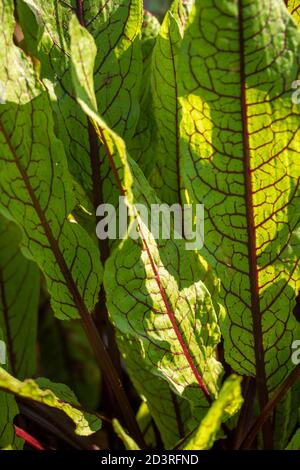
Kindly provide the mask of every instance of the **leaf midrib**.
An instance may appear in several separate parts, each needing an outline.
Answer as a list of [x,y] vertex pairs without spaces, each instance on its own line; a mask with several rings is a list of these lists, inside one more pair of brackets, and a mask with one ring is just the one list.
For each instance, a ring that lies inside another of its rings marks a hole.
[[51,229],[44,215],[43,211],[31,185],[27,173],[19,161],[18,157],[8,135],[0,121],[0,130],[3,134],[8,145],[16,165],[20,173],[39,219],[43,227],[51,249],[57,262],[69,290],[73,298],[75,306],[78,310],[80,315],[83,328],[93,348],[98,364],[105,375],[119,403],[121,411],[127,423],[128,428],[132,430],[133,434],[141,445],[144,446],[144,441],[128,400],[126,396],[120,379],[113,366],[109,355],[93,321],[88,310],[85,305],[61,252],[57,241],[54,237]]
[[[202,390],[209,403],[211,400],[210,394],[207,387],[202,378],[193,360],[190,352],[185,342],[181,332],[177,324],[176,318],[172,308],[169,303],[166,293],[161,281],[159,274],[148,245],[146,241],[146,238],[143,234],[141,225],[138,223],[140,233],[142,242],[147,253],[154,276],[156,282],[167,313],[182,350],[185,357],[201,390]],[[111,153],[104,134],[100,126],[96,122],[95,124],[99,132],[99,136],[100,136],[105,148],[105,150],[117,182],[119,188],[122,195],[126,193],[121,180],[119,177],[112,153]]]
[[20,162],[8,135],[3,127],[2,123],[0,123],[0,129],[3,134],[8,145],[16,165],[21,175],[28,193],[32,201],[35,210],[43,228],[51,249],[63,275],[73,298],[73,300],[81,315],[89,315],[88,311],[83,302],[80,294],[62,254],[57,241],[53,235],[52,231],[31,185],[27,174]]
[[169,34],[169,41],[171,53],[171,59],[174,77],[174,85],[175,101],[176,105],[175,114],[176,142],[175,141],[176,149],[176,165],[177,173],[176,171],[177,183],[177,194],[179,203],[182,208],[181,185],[181,175],[180,160],[181,162],[180,153],[180,131],[179,114],[180,110],[179,103],[179,99],[178,80],[174,54],[173,45],[171,37],[171,34]]
[[262,327],[258,276],[257,263],[257,256],[256,233],[253,202],[252,178],[251,161],[251,155],[249,133],[247,96],[246,85],[245,45],[244,28],[244,17],[243,0],[238,0],[238,7],[239,40],[240,50],[240,75],[241,93],[240,97],[242,117],[242,135],[244,154],[243,162],[244,166],[245,192],[246,215],[247,221],[248,243],[249,275],[251,298],[251,311],[253,323],[253,329],[257,386],[259,401],[261,410],[265,407],[268,401],[268,393],[264,358],[263,335]]

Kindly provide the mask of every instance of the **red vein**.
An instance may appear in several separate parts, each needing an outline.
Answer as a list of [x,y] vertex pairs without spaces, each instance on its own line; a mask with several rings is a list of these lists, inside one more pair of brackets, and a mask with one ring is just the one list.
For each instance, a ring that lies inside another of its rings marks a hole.
[[84,26],[85,26],[84,15],[84,9],[83,0],[76,0],[76,14],[81,25]]
[[[145,238],[142,231],[140,224],[138,224],[141,235],[141,238],[148,255],[153,273],[161,295],[164,304],[171,323],[181,347],[184,355],[188,363],[199,386],[205,395],[208,401],[211,402],[209,391],[193,361],[190,351],[186,345],[182,335],[176,321],[175,315],[170,305],[165,291],[163,286],[156,266]],[[111,153],[103,132],[100,126],[97,126],[100,134],[113,172],[116,177],[117,183],[121,193],[123,196],[125,194],[125,190],[119,177],[117,169],[115,166],[113,155]]]
[[[251,295],[251,309],[253,321],[253,329],[255,350],[256,368],[257,372],[256,377],[260,408],[263,409],[268,401],[268,392],[266,382],[266,376],[264,360],[263,335],[262,329],[259,292],[259,287],[257,267],[257,255],[254,214],[252,185],[251,160],[248,125],[248,110],[246,92],[245,52],[244,47],[245,38],[244,37],[244,21],[242,0],[239,0],[238,8],[239,28],[240,58],[241,98],[242,122],[242,131],[244,154],[245,195],[247,219],[248,241],[249,267],[249,272]],[[272,447],[272,432],[270,423],[264,428],[264,439],[266,448]]]
[[170,305],[165,291],[163,286],[156,266],[149,248],[147,244],[140,225],[139,226],[142,236],[142,240],[145,248],[147,252],[154,275],[157,284],[164,304],[168,315],[178,340],[188,363],[189,364],[197,382],[207,398],[210,399],[210,395],[208,390],[197,368],[194,363],[188,348],[186,345],[176,321],[175,315]]
[[128,427],[142,447],[144,446],[144,441],[127,397],[124,390],[122,383],[112,363],[110,356],[86,307],[80,293],[61,252],[57,241],[53,235],[52,231],[31,185],[27,174],[20,162],[13,146],[1,123],[0,124],[0,129],[7,143],[17,168],[21,175],[25,186],[43,228],[51,249],[72,296],[77,309],[81,317],[81,322],[84,330],[93,348],[98,365],[103,372],[112,390],[116,397],[121,412]]

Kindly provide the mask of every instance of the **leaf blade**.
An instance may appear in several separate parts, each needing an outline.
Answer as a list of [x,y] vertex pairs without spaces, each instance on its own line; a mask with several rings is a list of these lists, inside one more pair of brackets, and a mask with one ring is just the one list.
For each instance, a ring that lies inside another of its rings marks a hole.
[[[227,315],[221,327],[225,338],[226,359],[238,373],[259,377],[258,386],[262,408],[267,403],[268,393],[277,387],[292,368],[290,358],[293,336],[298,334],[299,326],[292,314],[292,306],[299,283],[299,237],[296,230],[299,225],[299,165],[295,156],[299,127],[299,113],[291,101],[291,83],[297,75],[298,61],[299,34],[289,18],[282,2],[266,2],[264,9],[259,2],[223,2],[218,27],[211,26],[210,15],[217,14],[219,10],[210,0],[196,2],[186,31],[181,60],[181,100],[183,108],[183,123],[184,184],[190,201],[204,203],[206,210],[206,226],[205,243],[202,254],[222,279],[221,300],[227,308]],[[277,39],[273,63],[262,46],[265,37],[270,38],[279,25],[281,32]],[[225,16],[231,20],[232,28],[226,34],[225,45],[221,31]],[[279,69],[285,70],[286,83],[279,78]],[[286,50],[284,37],[293,38]],[[273,135],[279,137],[273,147]],[[280,125],[286,134],[280,134]],[[257,43],[251,42],[252,34]],[[192,183],[197,176],[199,183]],[[258,27],[263,24],[263,33]]]
[[212,447],[216,438],[216,435],[222,424],[226,418],[226,413],[233,414],[241,407],[243,400],[241,392],[241,377],[231,375],[225,382],[221,390],[218,399],[213,404],[206,415],[203,419],[198,428],[193,434],[185,445],[184,450],[206,450]]
[[[0,368],[0,388],[19,397],[26,398],[63,411],[75,423],[76,427],[75,431],[78,435],[85,436],[89,436],[98,430],[101,425],[101,421],[96,417],[87,413],[85,414],[79,409],[77,400],[73,393],[64,385],[58,384],[51,384],[47,379],[40,379],[39,381],[27,380],[22,382],[7,373],[4,369]],[[53,388],[56,392],[54,393],[49,387]],[[70,403],[64,401],[67,397],[69,402]]]

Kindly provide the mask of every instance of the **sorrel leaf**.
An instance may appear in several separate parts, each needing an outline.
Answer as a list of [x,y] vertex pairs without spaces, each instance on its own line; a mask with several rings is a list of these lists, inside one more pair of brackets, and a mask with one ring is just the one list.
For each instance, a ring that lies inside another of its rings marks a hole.
[[[5,341],[8,355],[0,369],[0,449],[35,448],[102,448],[155,449],[295,449],[299,448],[300,301],[299,151],[300,125],[300,41],[298,0],[173,0],[161,25],[155,17],[143,10],[143,0],[7,0],[0,2],[0,339]],[[191,242],[186,226],[177,219],[183,204],[193,205],[195,229],[200,227],[199,202],[205,206],[204,246]],[[82,439],[101,427],[96,415],[86,415],[79,402],[88,410],[95,409],[105,416],[101,433]],[[74,436],[71,422],[56,409],[61,406],[73,419],[81,436]],[[112,237],[114,221],[100,215],[102,209],[115,217],[117,233]],[[36,362],[38,373],[49,379],[25,380],[34,376]],[[104,229],[109,229],[109,239],[102,239]],[[36,333],[37,312],[39,322],[38,339]]]
[[241,392],[241,378],[234,375],[231,375],[225,382],[216,401],[212,405],[206,415],[201,422],[198,428],[192,435],[184,447],[185,450],[204,450],[209,449],[213,446],[217,433],[220,429],[222,423],[231,416],[235,414],[241,407],[243,400]]
[[286,3],[289,11],[298,25],[300,24],[300,5],[299,0],[286,0]]
[[[21,233],[16,225],[0,216],[0,329],[3,333],[0,339],[6,343],[5,367],[21,379],[35,372],[35,353],[37,334],[37,318],[39,294],[39,272],[35,264],[25,259],[20,252],[19,247],[21,239]],[[12,444],[16,448],[21,448],[21,441],[14,436],[13,419],[18,413],[18,408],[14,398],[0,391],[0,445]]]
[[286,450],[299,450],[300,448],[300,429],[298,429],[294,435],[286,448]]
[[[147,427],[151,426],[151,419],[153,419],[160,433],[163,442],[166,449],[173,449],[177,442],[181,439],[190,431],[189,427],[191,419],[191,408],[188,402],[177,395],[171,390],[167,382],[160,377],[154,376],[144,359],[144,355],[142,347],[139,341],[128,335],[126,336],[118,333],[118,344],[123,356],[127,371],[136,389],[145,402],[143,403],[147,406],[150,421]],[[151,444],[154,447],[152,439]]]
[[36,381],[28,379],[22,382],[15,378],[3,369],[0,366],[0,389],[13,394],[18,397],[24,398],[38,402],[62,411],[73,421],[76,426],[75,432],[80,435],[87,436],[99,430],[101,422],[97,417],[88,413],[84,413],[81,409],[77,400],[73,393],[65,385],[57,384],[51,384],[49,380],[43,379]]
[[31,375],[35,372],[35,351],[37,335],[37,319],[40,284],[40,275],[36,265],[23,257],[19,249],[22,236],[20,231],[16,225],[0,216],[0,327],[4,334],[4,338],[7,348],[7,368],[16,376],[21,379]]
[[299,420],[299,415],[300,399],[299,395],[300,389],[300,385],[299,381],[290,389],[282,401],[278,405],[274,414],[274,447],[277,449],[285,449],[296,427]]
[[[102,114],[113,129],[130,139],[133,135],[139,114],[138,100],[140,87],[141,57],[139,36],[142,24],[142,0],[101,1],[97,4],[93,1],[45,2],[41,0],[19,1],[20,24],[25,28],[25,41],[32,53],[36,53],[42,64],[41,75],[50,78],[55,76],[55,93],[58,101],[53,105],[58,123],[58,133],[64,144],[71,172],[90,197],[95,209],[102,202],[114,197],[112,181],[109,176],[109,167],[98,144],[92,128],[80,107],[76,106],[70,70],[69,38],[67,33],[69,20],[72,14],[76,14],[80,21],[94,37],[96,43],[99,47],[94,70],[96,99]],[[36,37],[32,45],[32,30],[36,30]],[[33,20],[28,20],[34,14]]]
[[141,450],[134,440],[129,436],[122,426],[118,420],[114,419],[112,423],[115,432],[124,444],[125,448],[128,450]]
[[23,51],[14,45],[13,37],[15,26],[13,1],[6,1],[0,3],[0,14],[2,25],[6,27],[1,28],[0,37],[1,44],[0,59],[1,66],[0,75],[0,103],[11,102],[16,102],[23,104],[27,102],[36,95],[37,91],[35,74],[31,63],[27,60]]
[[[267,403],[268,393],[280,384],[293,365],[290,359],[292,339],[299,337],[299,325],[292,313],[300,282],[299,259],[299,173],[298,145],[300,120],[299,109],[291,102],[292,82],[298,77],[300,35],[281,1],[251,2],[198,0],[192,12],[183,43],[181,62],[181,84],[183,173],[184,186],[191,201],[204,203],[206,210],[205,244],[202,253],[222,280],[221,299],[227,310],[227,315],[221,325],[225,343],[225,358],[238,373],[256,376],[261,408]],[[230,30],[224,27],[230,21]]]
[[[183,242],[171,240],[159,240],[159,246],[147,228],[146,222],[138,212],[137,204],[143,204],[147,207],[159,202],[136,164],[127,153],[124,141],[111,130],[97,114],[97,105],[93,88],[93,61],[96,54],[96,46],[88,32],[78,24],[77,18],[73,17],[70,24],[71,48],[73,79],[78,101],[92,121],[100,140],[103,144],[121,195],[126,196],[128,208],[131,213],[132,221],[129,231],[138,229],[140,233],[139,241],[128,238],[121,245],[120,249],[116,249],[106,264],[105,278],[104,283],[107,296],[108,309],[114,324],[123,334],[130,335],[141,342],[145,355],[144,359],[151,372],[168,380],[177,393],[187,397],[196,407],[203,408],[217,393],[218,387],[217,383],[220,367],[214,356],[216,346],[219,340],[219,334],[216,315],[210,295],[201,280],[205,278],[205,271],[198,258],[191,252],[184,250]],[[114,298],[119,298],[116,304]]]
[[175,0],[165,17],[153,50],[151,64],[151,90],[154,122],[152,152],[154,158],[155,166],[148,178],[150,182],[162,201],[172,204],[181,201],[181,178],[180,131],[180,115],[178,61],[183,35],[184,27],[187,17],[181,1]]
[[[96,302],[101,280],[101,269],[99,260],[93,256],[94,244],[79,225],[70,223],[67,218],[74,208],[73,184],[68,171],[63,145],[54,135],[54,125],[48,92],[44,91],[32,101],[23,105],[18,101],[2,106],[0,118],[1,141],[0,146],[3,157],[0,164],[1,178],[1,203],[16,221],[23,227],[24,237],[23,242],[26,255],[34,259],[45,274],[54,312],[60,318],[79,318],[78,302],[82,303],[87,311],[91,310]],[[6,80],[10,87],[19,86],[12,83],[8,71]],[[25,76],[29,61],[25,57],[23,75]],[[28,101],[32,97],[28,94]]]
[[[11,445],[16,448],[21,449],[23,445],[23,441],[22,441],[15,436],[13,421],[19,412],[17,404],[13,396],[7,394],[7,393],[0,391],[0,448],[5,447]],[[2,331],[0,327],[0,340],[4,342],[4,336]],[[1,363],[3,358],[1,353]],[[4,367],[4,364],[1,365]]]
[[156,39],[160,29],[160,24],[155,16],[145,10],[144,15],[141,36],[142,66],[142,85],[140,91],[140,115],[133,138],[127,143],[129,151],[132,156],[139,164],[142,169],[147,175],[151,173],[156,160],[153,148],[153,129],[154,121],[152,113],[148,111],[152,109],[151,78],[151,66],[153,49],[155,45]]
[[19,410],[15,398],[7,393],[0,391],[0,447],[4,447],[10,445],[17,449],[21,449],[23,446],[23,441],[16,437],[15,434],[13,423],[14,418],[19,414]]
[[[101,269],[99,260],[93,256],[94,244],[79,225],[69,222],[68,217],[74,207],[74,197],[72,193],[72,181],[69,175],[62,145],[56,138],[53,132],[53,123],[48,94],[45,92],[29,104],[23,106],[10,104],[8,108],[2,106],[1,119],[1,151],[3,155],[0,166],[1,176],[2,203],[16,221],[24,227],[23,249],[27,256],[36,260],[46,277],[54,312],[60,319],[79,318],[78,302],[83,303],[88,312],[92,309],[96,301],[101,279]],[[25,123],[32,125],[25,128],[23,133],[18,133],[19,127],[23,128]]]

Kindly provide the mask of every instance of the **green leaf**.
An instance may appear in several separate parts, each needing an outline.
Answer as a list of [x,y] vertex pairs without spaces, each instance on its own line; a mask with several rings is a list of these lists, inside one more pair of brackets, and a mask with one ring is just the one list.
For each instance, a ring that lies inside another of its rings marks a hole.
[[76,426],[75,432],[79,435],[84,436],[88,436],[99,430],[101,426],[101,422],[98,417],[84,412],[81,410],[78,402],[75,396],[68,387],[62,384],[53,384],[47,379],[39,379],[35,381],[29,379],[22,382],[15,378],[0,367],[0,388],[19,397],[29,399],[48,406],[62,411],[73,421]]
[[[147,446],[149,448],[155,448],[156,444],[155,429],[154,431],[153,423],[154,423],[148,406],[146,401],[142,401],[142,402],[139,408],[136,416],[138,424],[141,430]],[[160,381],[164,384],[166,382]]]
[[[23,257],[19,249],[22,234],[16,225],[0,216],[0,328],[4,334],[1,338],[6,344],[6,368],[21,379],[34,373],[36,360],[36,344],[37,320],[40,278],[37,266]],[[22,447],[21,440],[14,436],[13,419],[19,412],[14,398],[0,391],[0,446],[11,444],[18,448]]]
[[[191,410],[188,402],[177,395],[172,391],[166,381],[159,377],[153,375],[144,358],[143,348],[139,341],[130,336],[119,333],[117,336],[118,344],[120,350],[124,361],[126,365],[126,369],[135,387],[143,401],[137,417],[138,421],[143,432],[148,429],[148,433],[143,438],[155,449],[155,436],[151,424],[152,419],[153,419],[160,433],[160,435],[166,449],[172,449],[180,439],[184,437],[186,433],[190,431],[189,426],[191,418]],[[142,411],[146,406],[148,416],[143,418],[141,415]]]
[[298,421],[298,412],[300,405],[300,381],[298,381],[288,392],[282,401],[277,405],[274,418],[274,448],[279,450],[283,450],[287,446],[290,439],[297,425]]
[[0,447],[13,446],[20,450],[23,446],[23,441],[15,436],[15,433],[13,423],[14,418],[19,414],[19,410],[16,402],[14,397],[4,392],[0,391]]
[[1,179],[1,201],[17,223],[23,227],[23,251],[26,256],[35,260],[45,275],[53,309],[57,317],[62,319],[79,318],[81,309],[91,311],[95,304],[101,281],[101,267],[98,258],[94,256],[96,247],[79,225],[68,221],[68,216],[74,208],[74,197],[72,193],[72,183],[67,167],[63,148],[61,142],[57,140],[53,131],[53,124],[48,94],[44,93],[28,105],[19,106],[15,105],[5,106],[0,109],[1,151],[4,156],[0,163]]
[[155,152],[153,148],[153,121],[153,117],[151,85],[151,66],[153,50],[160,28],[160,24],[156,18],[148,12],[144,10],[144,17],[142,30],[141,45],[143,61],[142,80],[143,86],[141,87],[140,102],[140,107],[141,111],[133,138],[128,143],[128,148],[131,155],[138,163],[147,177],[150,174],[153,168],[156,159]]
[[0,13],[1,21],[3,26],[0,33],[0,42],[1,46],[0,53],[0,104],[11,101],[22,104],[26,103],[38,93],[36,84],[35,75],[31,62],[27,58],[22,50],[14,45],[12,40],[15,28],[14,11],[13,2],[9,0],[0,3]]
[[289,11],[298,25],[299,27],[300,23],[300,5],[299,0],[286,0],[287,7]]
[[112,424],[113,424],[113,428],[115,432],[124,444],[126,449],[129,450],[140,450],[139,446],[136,443],[126,432],[122,426],[117,419],[113,419]]
[[[64,143],[65,149],[69,162],[70,170],[74,177],[82,186],[90,198],[95,208],[104,200],[114,199],[113,182],[109,175],[109,166],[104,158],[104,154],[86,117],[79,107],[75,105],[74,92],[70,73],[68,24],[72,13],[76,15],[94,38],[98,49],[94,70],[96,97],[100,111],[111,127],[122,135],[125,139],[130,140],[135,130],[139,114],[139,99],[141,76],[141,65],[140,34],[142,23],[142,0],[122,0],[118,2],[108,0],[77,2],[73,0],[69,2],[45,2],[41,0],[22,0],[17,3],[21,26],[24,27],[25,40],[31,51],[36,54],[42,64],[42,76],[49,78],[55,83],[55,93],[58,101],[52,104],[56,113],[58,135]],[[35,40],[32,46],[32,29],[39,31],[35,35]]]
[[4,333],[4,340],[7,346],[8,370],[21,379],[31,375],[35,372],[36,354],[37,318],[39,294],[40,290],[40,276],[36,265],[23,257],[19,249],[21,241],[22,235],[18,228],[13,222],[6,220],[0,215],[0,327]]
[[15,433],[13,423],[14,418],[19,414],[19,410],[15,400],[13,396],[11,396],[4,392],[0,392],[0,405],[1,409],[0,418],[0,447],[12,446],[17,450],[21,450],[23,446],[23,441],[15,436]]
[[292,450],[297,451],[295,450],[300,450],[300,429],[298,429],[292,438],[285,450]]
[[157,192],[161,200],[170,204],[175,203],[181,203],[181,192],[182,188],[181,177],[181,163],[182,159],[180,145],[180,113],[178,64],[183,36],[184,27],[187,17],[183,9],[181,0],[175,0],[165,17],[153,50],[151,68],[151,90],[153,111],[154,127],[152,139],[152,143],[155,166],[149,177],[150,184]]
[[218,398],[212,405],[206,415],[201,422],[198,428],[192,435],[186,444],[183,450],[202,450],[209,449],[213,446],[217,433],[220,429],[223,422],[230,416],[236,413],[241,407],[243,400],[241,390],[241,377],[232,375],[225,382],[221,390]]
[[91,311],[96,302],[100,286],[102,273],[100,263],[95,253],[96,247],[84,231],[78,224],[69,222],[68,217],[75,205],[72,180],[69,174],[63,146],[55,135],[49,94],[45,91],[29,103],[22,106],[19,102],[0,106],[0,146],[3,157],[0,162],[1,182],[1,203],[13,218],[23,229],[23,252],[27,257],[35,260],[45,275],[53,309],[57,317],[63,319],[76,318]]
[[300,52],[300,34],[286,10],[284,2],[275,0],[245,2],[197,0],[187,26],[180,59],[182,120],[182,176],[187,199],[195,204],[201,202],[205,207],[205,242],[201,253],[222,280],[220,303],[224,303],[227,313],[221,326],[225,342],[225,359],[238,373],[256,377],[261,408],[267,403],[269,392],[275,389],[293,367],[291,356],[293,338],[299,338],[299,325],[293,315],[296,295],[300,287],[299,251],[299,185],[300,169],[298,151],[300,115],[299,108],[292,103],[292,83],[298,76]]
[[136,164],[127,153],[124,141],[112,131],[98,115],[95,106],[91,69],[91,55],[86,52],[93,50],[93,39],[86,30],[81,27],[74,16],[70,25],[72,66],[73,78],[78,101],[92,121],[100,140],[103,144],[121,195],[126,195],[126,202],[132,218],[129,231],[136,231],[137,227],[141,235],[138,240],[126,239],[107,261],[104,282],[109,313],[114,324],[123,334],[131,336],[140,342],[143,353],[145,364],[153,374],[167,380],[177,394],[185,397],[202,412],[207,405],[208,396],[217,396],[218,386],[218,377],[221,371],[220,365],[215,358],[215,348],[220,338],[216,315],[210,295],[202,281],[207,274],[204,266],[193,252],[185,250],[184,242],[172,239],[156,242],[138,211],[137,204],[142,204],[146,207],[159,202],[156,196]]

